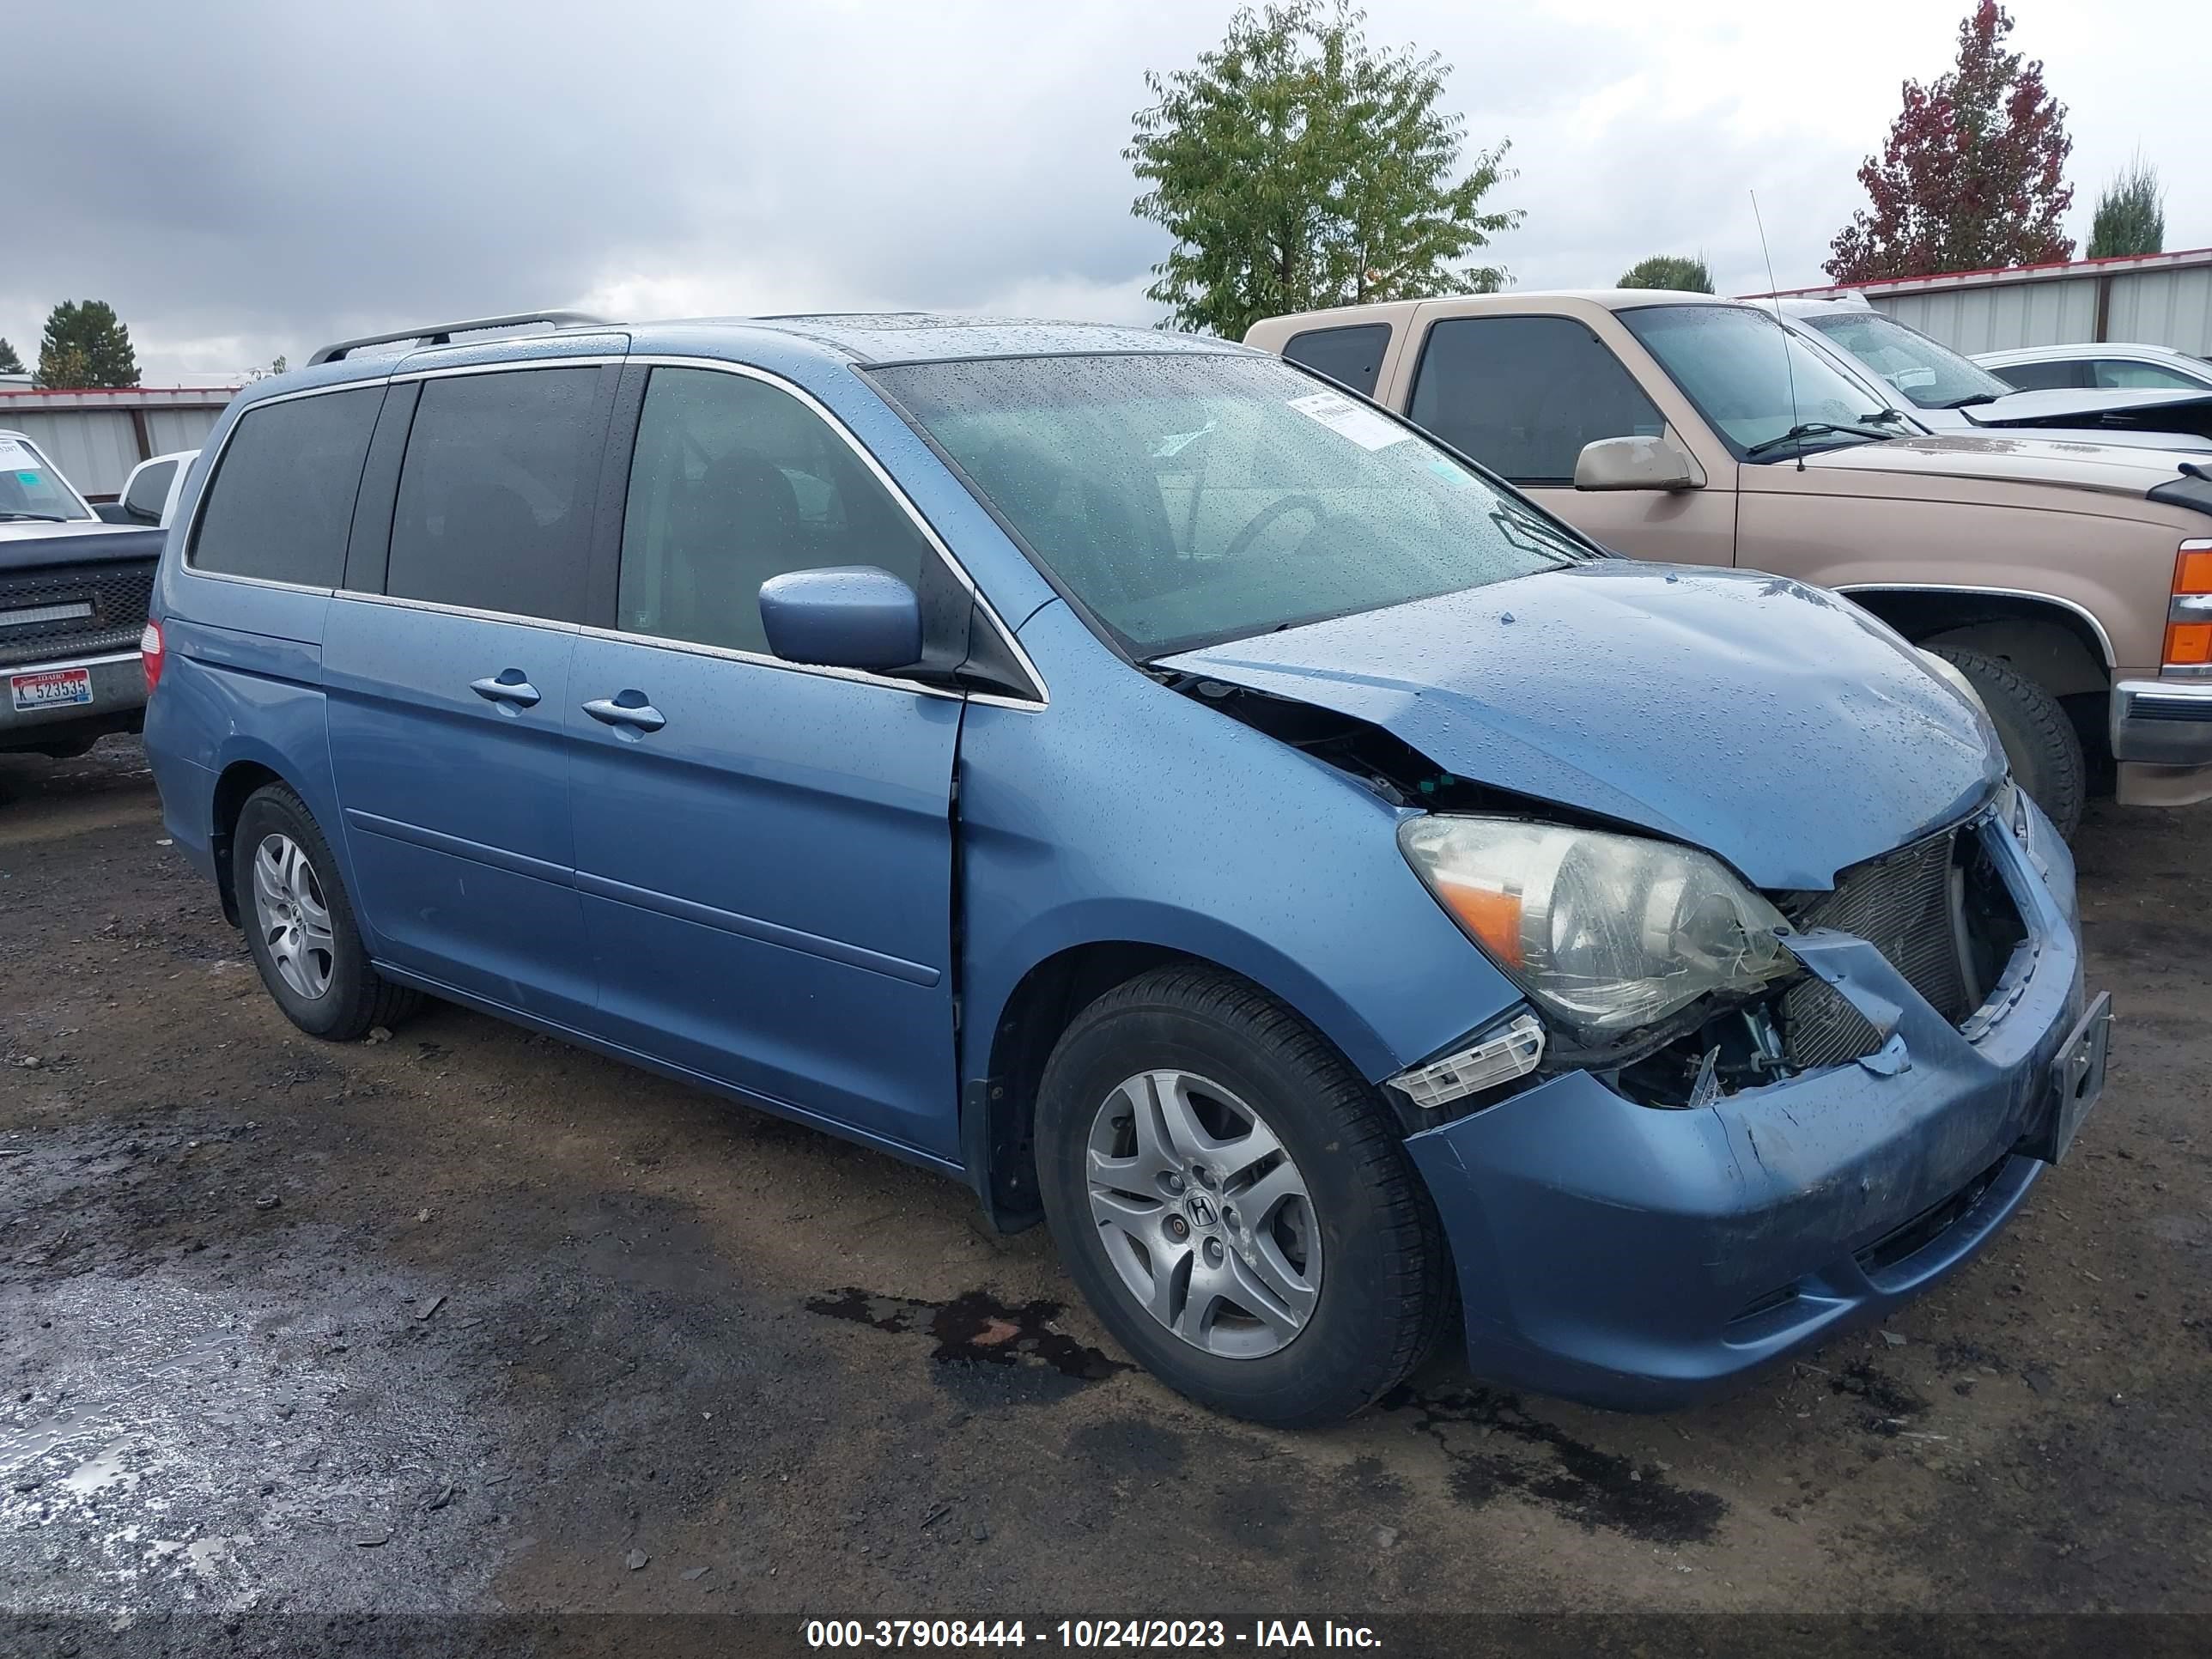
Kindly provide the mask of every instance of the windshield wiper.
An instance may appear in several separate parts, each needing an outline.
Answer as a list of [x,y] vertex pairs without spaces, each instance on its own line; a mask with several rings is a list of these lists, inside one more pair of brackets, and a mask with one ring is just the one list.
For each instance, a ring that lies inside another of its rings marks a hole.
[[1998,395],[1984,392],[1974,392],[1944,403],[1941,407],[1948,410],[1959,410],[1968,407],[1984,405],[1998,401]]
[[[1849,434],[1875,440],[1893,439],[1899,434],[1861,424],[1814,422],[1799,423],[1783,434],[1747,447],[1744,453],[1748,458],[1808,437],[1830,434]],[[1882,418],[1877,415],[1861,418],[1870,421]]]
[[26,510],[0,509],[0,519],[14,520],[26,520],[56,523],[70,522],[69,519],[64,515]]

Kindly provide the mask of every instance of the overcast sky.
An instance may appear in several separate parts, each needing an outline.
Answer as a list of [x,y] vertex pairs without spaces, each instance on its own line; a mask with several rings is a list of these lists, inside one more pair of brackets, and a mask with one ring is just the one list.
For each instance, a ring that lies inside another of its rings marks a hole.
[[[1154,322],[1159,311],[1142,295],[1163,239],[1128,213],[1135,189],[1122,155],[1146,68],[1178,69],[1219,37],[1232,7],[1218,0],[1060,5],[526,0],[363,0],[337,7],[280,0],[114,0],[18,9],[0,118],[11,198],[0,233],[0,332],[32,361],[47,308],[58,299],[106,298],[130,325],[148,383],[220,378],[352,332],[552,304],[633,318],[896,306]],[[1370,37],[1441,51],[1470,147],[1510,137],[1517,173],[1493,198],[1528,215],[1494,250],[1522,288],[1607,283],[1648,252],[1704,252],[1723,293],[1766,289],[1748,191],[1757,190],[1780,286],[1816,283],[1829,239],[1863,198],[1853,173],[1898,108],[1900,81],[1941,72],[1967,0],[1856,0],[1848,6],[1594,0],[1372,0]],[[2098,188],[2137,147],[2161,167],[2171,248],[2212,244],[2200,0],[2012,0],[2015,36],[2069,107],[2080,238]]]

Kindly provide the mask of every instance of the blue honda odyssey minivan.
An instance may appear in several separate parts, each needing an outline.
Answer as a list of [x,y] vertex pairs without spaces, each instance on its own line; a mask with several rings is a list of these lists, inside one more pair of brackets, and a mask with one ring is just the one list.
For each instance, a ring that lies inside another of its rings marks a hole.
[[1110,327],[874,314],[622,325],[553,313],[443,325],[337,346],[241,395],[207,442],[165,550],[147,640],[147,744],[174,841],[214,882],[284,1015],[332,1041],[398,1022],[426,994],[520,1022],[963,1179],[1002,1228],[1046,1221],[1100,1322],[1167,1383],[1223,1412],[1284,1425],[1352,1413],[1405,1378],[1457,1309],[1481,1376],[1620,1408],[1670,1406],[1897,1305],[1974,1254],[2065,1148],[2102,1082],[2107,1003],[2086,1000],[2068,851],[2011,781],[1973,694],[1836,595],[1767,575],[1617,560],[1417,429],[1291,363],[1227,343]]

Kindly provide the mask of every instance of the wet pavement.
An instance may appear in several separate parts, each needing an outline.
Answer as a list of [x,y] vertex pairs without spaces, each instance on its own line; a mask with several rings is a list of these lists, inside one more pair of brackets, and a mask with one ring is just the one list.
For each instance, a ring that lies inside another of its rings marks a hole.
[[50,1650],[178,1614],[311,1619],[327,1634],[369,1616],[536,1613],[755,1613],[848,1617],[1339,1613],[1875,1609],[2212,1613],[2212,1168],[2204,1079],[2212,1074],[2212,813],[2092,811],[2079,852],[2094,982],[2112,990],[2120,1018],[2108,1091],[2069,1159],[1982,1261],[1880,1330],[1841,1340],[1720,1406],[1664,1418],[1625,1418],[1484,1389],[1448,1354],[1359,1420],[1324,1432],[1271,1433],[1209,1417],[1149,1381],[1078,1304],[1042,1232],[995,1238],[959,1186],[471,1013],[435,1006],[380,1042],[319,1044],[283,1021],[204,887],[167,846],[136,744],[112,739],[80,762],[0,758],[0,1613],[33,1620]]

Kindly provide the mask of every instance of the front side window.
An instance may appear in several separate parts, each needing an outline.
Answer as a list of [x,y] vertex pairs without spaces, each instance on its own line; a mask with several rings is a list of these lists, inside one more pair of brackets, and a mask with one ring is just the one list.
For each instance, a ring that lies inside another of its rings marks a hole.
[[2040,391],[2059,389],[2085,389],[2090,386],[2087,364],[2074,361],[2059,360],[2049,362],[2008,364],[1996,367],[1992,372],[2015,391]]
[[370,436],[386,392],[378,386],[276,402],[245,411],[221,455],[194,532],[189,562],[198,570],[334,589],[342,580],[350,524]]
[[757,594],[769,578],[794,570],[859,564],[884,568],[919,589],[924,563],[934,552],[912,520],[837,434],[794,396],[750,376],[714,370],[658,368],[652,374],[640,421],[626,504],[617,601],[619,626],[628,632],[767,654]]
[[386,592],[391,595],[532,617],[574,621],[580,614],[590,514],[604,430],[596,413],[599,368],[580,367],[507,371],[432,379],[424,382],[404,458],[394,514]]
[[1877,312],[1853,310],[1812,316],[1805,320],[1916,405],[1924,409],[1955,409],[2008,395],[2014,388],[1966,357],[1924,335]]
[[1291,337],[1282,349],[1285,357],[1311,368],[1364,396],[1373,396],[1391,335],[1390,325],[1378,323],[1306,331]]
[[1422,354],[1408,415],[1415,422],[1516,484],[1570,485],[1580,453],[1590,442],[1626,436],[1657,436],[1664,430],[1664,419],[1612,351],[1582,323],[1563,317],[1513,316],[1449,319],[1431,325]]
[[50,520],[69,521],[97,518],[34,445],[25,438],[0,434],[0,521]]
[[176,461],[151,462],[138,469],[126,491],[123,503],[127,515],[137,523],[158,526],[178,465]]
[[2096,360],[2093,365],[2095,386],[2102,389],[2181,390],[2202,392],[2212,389],[2212,377],[2196,379],[2182,372],[2160,365],[2127,360]]
[[1583,543],[1512,493],[1498,488],[1409,428],[1275,360],[1218,353],[1176,352],[951,362],[881,368],[872,376],[957,465],[1047,570],[1132,656],[1145,659],[1352,612],[1375,610],[1559,567],[1591,553]]
[[[1864,425],[1881,414],[1874,393],[1769,315],[1743,306],[1683,304],[1626,308],[1616,314],[1741,458],[1786,460],[1796,453],[1795,447],[1778,443],[1800,424]],[[1868,433],[1826,432],[1807,434],[1801,441],[1808,452],[1865,442],[1883,434],[1875,428]]]

